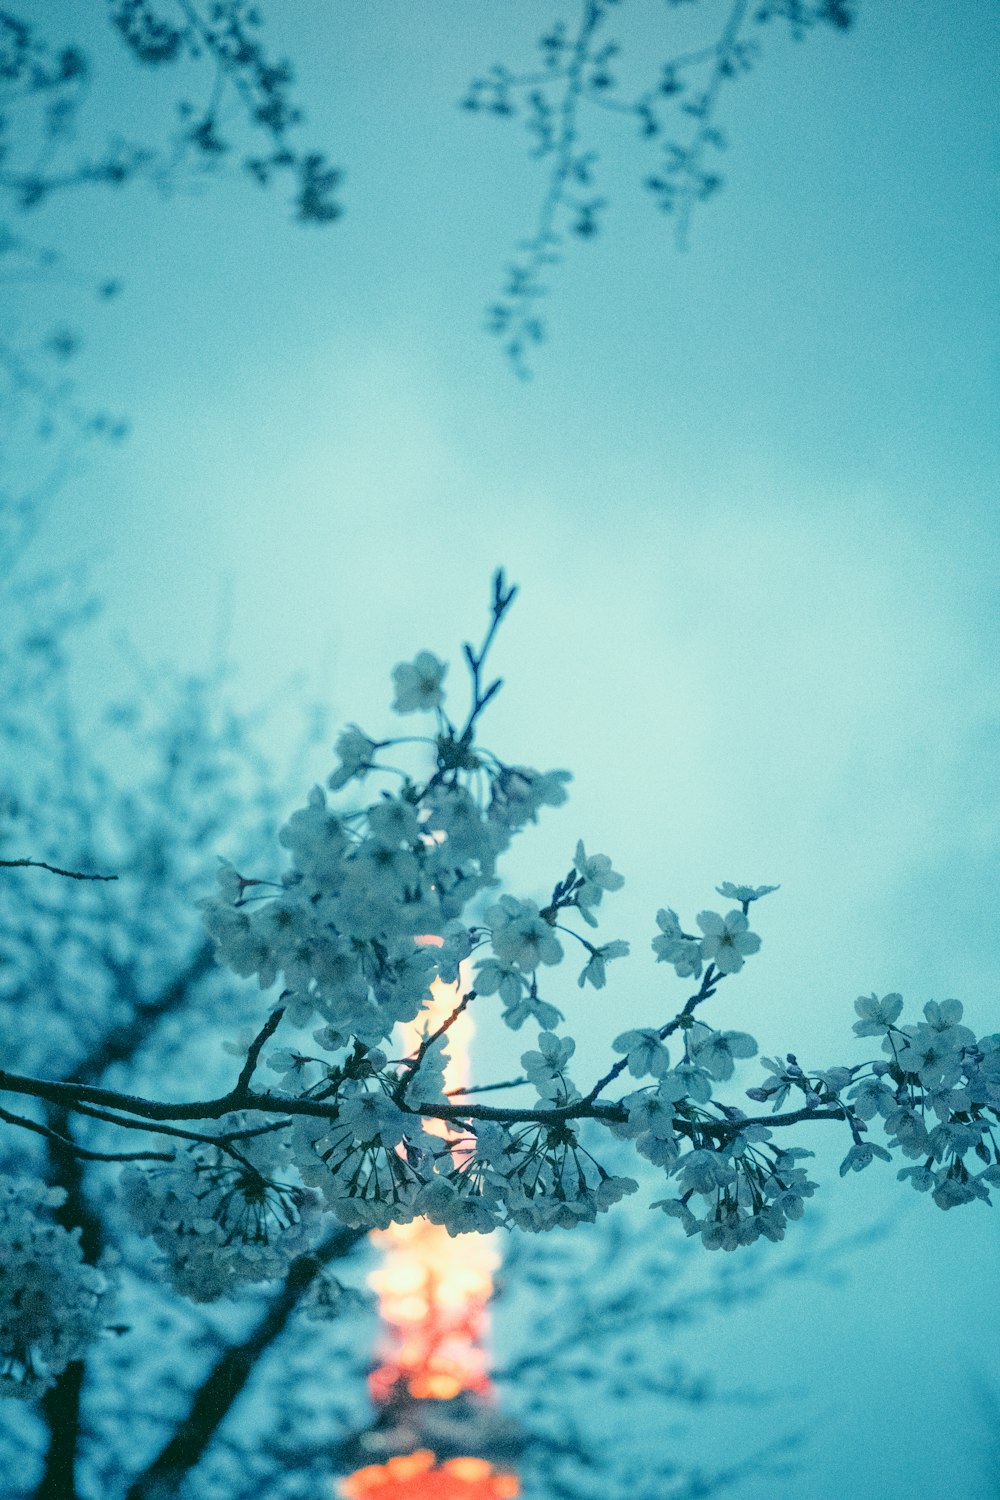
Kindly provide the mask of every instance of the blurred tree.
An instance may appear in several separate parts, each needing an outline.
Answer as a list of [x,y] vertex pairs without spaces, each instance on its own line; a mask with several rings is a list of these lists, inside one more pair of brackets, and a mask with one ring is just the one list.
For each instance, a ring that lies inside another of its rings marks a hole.
[[540,37],[536,65],[518,70],[499,64],[472,83],[462,107],[503,119],[520,118],[528,135],[532,156],[545,167],[545,187],[534,228],[520,243],[508,270],[502,296],[489,310],[488,323],[520,376],[530,375],[529,353],[546,335],[539,305],[549,293],[549,279],[571,241],[590,241],[600,230],[610,201],[598,186],[600,159],[597,128],[602,116],[630,127],[642,147],[658,152],[643,182],[658,208],[674,220],[677,247],[687,247],[693,209],[716,195],[724,182],[718,162],[728,143],[719,121],[728,85],[748,74],[760,56],[763,34],[772,22],[783,23],[796,41],[818,26],[845,32],[851,27],[856,6],[846,0],[732,0],[720,5],[689,0],[669,0],[655,32],[663,33],[652,56],[636,43],[634,8],[619,0],[581,0],[572,23],[560,18]]
[[[77,399],[67,369],[81,342],[81,298],[107,302],[122,289],[115,274],[92,284],[53,246],[24,230],[32,211],[82,191],[118,190],[141,181],[168,192],[234,169],[264,187],[287,183],[296,219],[319,226],[339,218],[342,174],[320,150],[298,144],[304,120],[291,63],[269,52],[260,7],[248,0],[106,0],[106,44],[97,51],[54,33],[71,22],[44,6],[36,19],[26,1],[16,13],[0,9],[0,283],[19,296],[19,312],[6,311],[0,329],[0,448],[25,422],[47,437],[124,434],[125,420]],[[538,65],[515,70],[499,63],[471,83],[462,108],[497,118],[521,118],[546,177],[538,218],[508,270],[503,295],[489,309],[488,322],[519,375],[528,375],[530,350],[545,336],[540,304],[569,241],[592,239],[602,225],[609,198],[596,185],[601,154],[595,127],[602,118],[632,127],[641,148],[655,148],[660,155],[643,180],[657,205],[676,220],[678,243],[685,243],[693,207],[716,194],[723,181],[716,162],[727,142],[718,121],[728,84],[751,71],[767,28],[777,22],[799,40],[817,26],[847,31],[855,8],[844,0],[669,0],[653,27],[657,51],[648,67],[648,18],[632,0],[578,0],[568,16],[555,15],[540,39]],[[142,86],[141,131],[133,109],[121,120],[122,65],[132,63]],[[60,293],[66,310],[53,312]],[[309,45],[306,17],[301,46]]]
[[[40,242],[19,227],[32,211],[81,191],[117,189],[142,181],[168,192],[234,167],[261,186],[290,182],[295,216],[302,222],[325,225],[338,217],[341,174],[321,152],[297,144],[304,116],[293,95],[294,73],[289,63],[268,53],[259,9],[245,0],[107,0],[107,55],[95,60],[69,37],[51,37],[59,22],[73,24],[44,7],[40,19],[0,9],[0,284],[20,296],[17,313],[8,305],[0,331],[0,450],[32,427],[42,437],[75,443],[82,436],[122,437],[125,421],[77,400],[66,370],[82,339],[78,328],[80,296],[108,300],[122,289],[116,277],[92,287],[56,246]],[[116,63],[133,63],[149,79],[141,118],[116,119]],[[69,294],[69,315],[52,320],[56,293]],[[166,74],[170,81],[169,100],[157,84]]]

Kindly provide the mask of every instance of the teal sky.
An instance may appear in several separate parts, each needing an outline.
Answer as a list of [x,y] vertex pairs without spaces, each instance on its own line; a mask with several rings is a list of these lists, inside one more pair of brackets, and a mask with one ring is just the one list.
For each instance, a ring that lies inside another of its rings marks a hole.
[[[311,135],[346,171],[343,221],[321,231],[288,223],[281,203],[236,180],[164,199],[149,190],[57,203],[34,224],[96,276],[121,275],[124,295],[95,313],[77,369],[82,389],[133,421],[122,448],[98,453],[58,496],[44,543],[54,559],[89,558],[107,613],[80,666],[88,692],[120,692],[119,635],[149,656],[196,669],[209,660],[224,611],[245,697],[259,698],[299,671],[340,719],[387,731],[391,665],[425,647],[450,657],[483,620],[491,570],[500,562],[523,589],[496,654],[507,681],[487,737],[511,759],[574,770],[574,796],[511,859],[511,888],[538,896],[563,872],[577,838],[611,854],[628,882],[601,929],[633,940],[634,960],[600,997],[564,998],[579,1027],[583,1077],[625,1025],[654,1023],[674,998],[648,952],[656,907],[671,904],[691,919],[722,879],[783,883],[759,912],[765,947],[719,1002],[719,1020],[818,1066],[858,1060],[850,1035],[855,995],[899,989],[913,1007],[955,994],[981,1031],[999,1027],[996,925],[1000,628],[996,483],[996,7],[985,0],[863,0],[854,32],[789,42],[774,27],[759,67],[728,96],[724,192],[696,214],[685,254],[640,184],[655,162],[630,135],[596,121],[607,227],[555,272],[533,380],[518,382],[481,326],[515,242],[531,230],[545,184],[517,124],[458,111],[468,81],[495,61],[530,65],[535,34],[574,6],[538,0],[368,0],[336,6],[293,0],[269,7],[269,33],[295,60]],[[779,1381],[804,1348],[820,1431],[807,1468],[780,1483],[786,1500],[986,1498],[973,1378],[998,1366],[998,1232],[983,1205],[944,1215],[899,1191],[901,1226],[836,1292],[792,1292],[716,1328],[700,1352],[739,1379]],[[819,1150],[830,1225],[857,1228],[893,1198],[892,1172],[834,1183],[841,1145],[806,1139]],[[614,23],[629,78],[667,54],[665,27],[696,16],[629,0]],[[149,110],[149,82],[110,57],[104,66],[109,118]],[[65,1],[26,8],[71,22],[82,42],[101,33],[88,8]]]

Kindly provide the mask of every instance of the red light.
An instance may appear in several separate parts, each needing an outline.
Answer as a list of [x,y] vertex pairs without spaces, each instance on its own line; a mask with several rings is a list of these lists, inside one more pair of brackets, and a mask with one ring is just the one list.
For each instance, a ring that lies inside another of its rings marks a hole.
[[342,1500],[514,1500],[521,1493],[516,1475],[496,1472],[486,1460],[470,1457],[457,1457],[437,1465],[432,1451],[423,1449],[410,1454],[393,1458],[386,1463],[363,1468],[341,1482]]

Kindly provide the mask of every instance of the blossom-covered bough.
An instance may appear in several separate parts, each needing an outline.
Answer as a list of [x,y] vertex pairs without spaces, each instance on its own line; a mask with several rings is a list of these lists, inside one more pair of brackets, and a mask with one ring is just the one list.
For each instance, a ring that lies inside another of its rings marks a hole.
[[[244,875],[226,861],[202,913],[222,961],[238,975],[282,987],[229,1092],[210,1100],[174,1101],[0,1072],[0,1089],[114,1126],[133,1148],[147,1132],[155,1149],[98,1152],[59,1142],[91,1159],[126,1162],[120,1193],[134,1223],[162,1252],[164,1274],[188,1297],[202,1302],[281,1275],[316,1244],[324,1212],[359,1232],[424,1216],[455,1234],[503,1226],[538,1231],[590,1223],[638,1185],[600,1161],[601,1129],[625,1141],[663,1173],[664,1194],[653,1203],[713,1250],[780,1238],[816,1188],[801,1163],[811,1152],[778,1143],[779,1132],[814,1121],[833,1121],[851,1135],[841,1175],[899,1153],[910,1162],[897,1173],[945,1209],[983,1199],[1000,1183],[1000,1032],[976,1039],[955,999],[925,1005],[922,1020],[905,1024],[899,995],[860,997],[854,1032],[882,1040],[880,1057],[814,1072],[788,1056],[763,1060],[768,1077],[745,1093],[771,1113],[750,1114],[716,1095],[758,1046],[751,1034],[712,1027],[708,1002],[760,947],[750,908],[777,887],[720,884],[725,911],[705,910],[688,925],[669,907],[657,912],[653,953],[692,986],[687,998],[616,1038],[606,1072],[582,1089],[568,1071],[576,1046],[552,997],[552,982],[572,943],[584,960],[576,984],[601,989],[629,945],[591,938],[605,896],[624,884],[609,858],[577,843],[571,866],[543,905],[496,891],[498,860],[543,807],[563,803],[570,774],[507,762],[479,742],[480,719],[502,684],[483,673],[494,636],[516,593],[497,572],[485,641],[464,648],[472,695],[465,721],[455,723],[445,708],[446,665],[426,650],[393,670],[396,713],[428,715],[431,733],[377,740],[352,725],[341,734],[328,792],[316,786],[280,832],[292,864],[279,880]],[[108,1305],[109,1275],[85,1263],[74,1235],[52,1221],[45,1189],[6,1182],[0,1202],[0,1386],[24,1394],[45,1386],[97,1334]],[[445,1093],[442,1070],[451,1024],[471,1004],[497,1007],[507,1027],[537,1032],[521,1059],[524,1075]],[[435,983],[456,986],[451,1012],[411,1050],[393,1055],[396,1025],[418,1021]],[[348,1294],[324,1272],[310,1292],[314,1316],[325,1316]],[[2,1108],[7,1125],[52,1134],[39,1120]],[[867,1139],[877,1120],[886,1144]]]

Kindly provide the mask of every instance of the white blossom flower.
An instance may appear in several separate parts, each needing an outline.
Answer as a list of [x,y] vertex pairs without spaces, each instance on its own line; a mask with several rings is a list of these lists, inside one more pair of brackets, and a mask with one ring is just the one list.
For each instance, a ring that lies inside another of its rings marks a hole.
[[450,1236],[471,1232],[490,1233],[499,1223],[500,1204],[497,1196],[487,1197],[467,1182],[460,1184],[450,1179],[438,1177],[421,1189],[416,1201],[418,1212],[432,1222],[445,1227]]
[[444,697],[441,685],[448,669],[447,665],[427,650],[419,652],[412,663],[401,663],[394,668],[392,675],[395,687],[395,696],[392,705],[393,711],[400,714],[431,710],[440,706]]
[[472,935],[468,927],[456,921],[448,924],[444,930],[444,943],[434,951],[439,978],[446,983],[458,983],[461,965],[472,953]]
[[897,1180],[904,1181],[908,1179],[916,1191],[927,1192],[935,1186],[936,1181],[935,1174],[927,1167],[923,1165],[918,1165],[900,1169],[897,1173]]
[[629,1072],[637,1078],[649,1075],[661,1079],[670,1067],[669,1053],[657,1030],[649,1028],[625,1031],[612,1042],[613,1050],[626,1055]]
[[219,855],[219,867],[216,872],[216,877],[220,890],[220,896],[223,901],[234,904],[242,898],[243,892],[247,883],[231,863]]
[[953,1026],[937,1029],[925,1023],[914,1027],[906,1027],[907,1042],[897,1056],[898,1065],[903,1072],[917,1075],[924,1087],[936,1089],[953,1087],[961,1077],[962,1065],[961,1050],[965,1044],[964,1036],[973,1036],[965,1027]]
[[[173,1164],[159,1168],[126,1167],[120,1179],[120,1195],[139,1232],[150,1236],[165,1256],[164,1267],[176,1289],[195,1302],[209,1302],[236,1291],[245,1283],[273,1280],[285,1274],[291,1259],[311,1248],[319,1231],[319,1198],[308,1189],[278,1180],[276,1174],[291,1166],[287,1144],[273,1133],[241,1139],[238,1159],[218,1148],[199,1144],[180,1150]],[[222,1118],[222,1128],[240,1128],[248,1122],[238,1114]]]
[[395,1147],[401,1142],[409,1126],[407,1116],[388,1096],[380,1092],[364,1092],[354,1094],[342,1100],[339,1110],[339,1123],[354,1133],[355,1139],[365,1145],[378,1139],[384,1147]]
[[377,746],[355,723],[342,730],[334,748],[341,764],[330,774],[327,784],[332,791],[340,790],[352,780],[363,780],[372,766]]
[[[395,1117],[366,1114],[362,1108],[345,1122],[298,1116],[291,1131],[294,1160],[305,1183],[320,1189],[328,1206],[341,1222],[361,1229],[386,1228],[391,1222],[404,1223],[413,1220],[417,1195],[427,1179],[423,1168],[430,1142],[418,1125],[407,1122],[408,1132],[400,1150],[397,1145],[387,1146],[381,1136],[382,1127],[391,1140],[395,1127]],[[354,1126],[362,1130],[375,1128],[379,1132],[366,1139],[358,1139]]]
[[309,793],[306,807],[295,811],[279,832],[279,842],[290,851],[297,870],[328,889],[336,885],[343,856],[352,847],[344,822],[327,808],[327,800],[323,789],[317,785]]
[[761,940],[758,935],[748,930],[748,920],[741,910],[734,909],[723,918],[720,914],[710,911],[700,912],[696,919],[704,934],[700,944],[702,957],[705,962],[713,962],[721,974],[737,973],[743,966],[745,957],[760,950]]
[[257,915],[214,900],[203,900],[200,904],[205,926],[215,942],[219,957],[240,977],[250,977],[256,974],[261,990],[269,988],[277,978],[278,966],[268,940],[262,932]]
[[895,1107],[895,1094],[878,1076],[872,1076],[862,1080],[851,1088],[849,1095],[855,1113],[864,1121],[871,1120],[877,1114],[885,1116]]
[[679,1219],[686,1233],[689,1237],[698,1232],[699,1227],[698,1222],[686,1203],[679,1199],[666,1199],[653,1202],[650,1208],[660,1208],[667,1215]]
[[622,940],[614,940],[599,947],[593,948],[589,959],[578,979],[578,985],[581,989],[588,981],[596,989],[602,989],[606,983],[606,964],[614,959],[625,956],[629,953],[629,944]]
[[885,1130],[894,1145],[899,1145],[905,1155],[911,1158],[929,1154],[929,1137],[926,1124],[917,1111],[905,1105],[899,1106],[894,1105],[885,1115]]
[[545,1001],[535,993],[526,990],[515,1004],[507,1005],[502,1015],[503,1022],[512,1030],[519,1030],[526,1020],[533,1019],[542,1030],[551,1030],[564,1020],[563,1013],[556,1007]]
[[493,957],[478,961],[475,972],[475,986],[477,994],[486,995],[499,993],[504,1005],[510,1007],[515,1006],[520,1000],[527,984],[526,975],[512,963],[505,963]]
[[705,1149],[696,1149],[681,1157],[677,1163],[676,1172],[685,1191],[690,1190],[702,1195],[714,1194],[719,1187],[724,1187],[735,1181],[736,1173],[729,1161],[718,1153]]
[[538,906],[529,901],[519,901],[512,897],[505,896],[486,912],[486,920],[492,930],[492,945],[495,953],[501,961],[516,964],[523,970],[531,972],[540,964],[553,965],[561,962],[563,950],[550,925],[540,914]]
[[868,1142],[859,1142],[852,1146],[840,1166],[839,1172],[842,1177],[850,1171],[859,1172],[868,1166],[876,1156],[887,1161],[891,1160],[890,1152],[874,1143]]
[[413,804],[403,798],[386,795],[378,802],[368,808],[368,826],[370,835],[382,844],[394,849],[401,844],[411,846],[417,843],[420,836],[420,828]]
[[544,805],[559,806],[567,799],[566,783],[573,778],[568,771],[557,770],[545,773],[524,766],[507,766],[493,779],[488,814],[490,820],[511,831],[516,831],[529,822],[536,822],[540,808]]
[[701,1023],[695,1023],[687,1032],[690,1058],[706,1070],[716,1081],[723,1081],[731,1077],[734,1071],[734,1059],[753,1057],[757,1051],[757,1041],[747,1033],[735,1031],[716,1031]]
[[575,1041],[571,1038],[561,1038],[550,1032],[541,1032],[538,1038],[538,1049],[522,1054],[521,1063],[528,1077],[541,1097],[549,1100],[566,1096],[573,1088],[565,1074],[565,1066],[575,1050]]
[[671,909],[659,909],[656,914],[656,921],[662,933],[652,939],[652,946],[659,962],[665,961],[673,964],[678,977],[700,977],[702,970],[702,953],[700,940],[687,937],[682,930],[676,913]]
[[740,885],[726,881],[716,888],[717,893],[727,899],[749,903],[759,899],[768,894],[780,889],[780,885],[763,885],[755,887],[747,885]]
[[624,877],[612,869],[610,857],[603,854],[587,856],[583,840],[577,842],[574,858],[574,867],[583,878],[585,883],[577,893],[576,900],[584,915],[589,915],[589,908],[599,904],[605,891],[617,891],[624,885]]
[[316,1062],[310,1058],[286,1048],[281,1048],[269,1053],[265,1064],[269,1069],[282,1075],[278,1085],[282,1090],[298,1093],[304,1092],[317,1082],[320,1075]]
[[855,1002],[855,1010],[861,1019],[852,1026],[856,1036],[883,1035],[891,1028],[903,1010],[903,998],[897,993],[893,992],[884,996],[881,1000],[873,993],[869,996],[860,996]]
[[684,1089],[680,1097],[688,1097],[694,1102],[704,1104],[708,1103],[712,1096],[712,1079],[706,1070],[693,1062],[682,1061],[661,1081],[661,1088],[668,1084]]
[[976,1181],[949,1173],[937,1175],[937,1185],[933,1191],[932,1196],[935,1203],[944,1210],[965,1204],[979,1198],[989,1201],[986,1189]]

